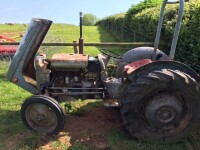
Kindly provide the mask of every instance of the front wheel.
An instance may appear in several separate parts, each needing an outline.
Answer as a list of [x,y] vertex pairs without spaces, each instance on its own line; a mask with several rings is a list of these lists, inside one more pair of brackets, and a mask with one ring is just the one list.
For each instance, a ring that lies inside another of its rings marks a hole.
[[63,112],[59,105],[55,100],[50,97],[42,95],[34,95],[36,96],[32,96],[26,99],[21,108],[21,116],[23,123],[30,129],[39,132],[41,132],[49,134],[56,134],[60,132],[63,128],[65,123],[65,117]]
[[175,70],[165,69],[160,70],[156,70],[141,76],[132,83],[127,83],[126,88],[122,94],[121,102],[122,104],[121,109],[121,113],[123,121],[125,125],[129,131],[131,135],[141,140],[151,142],[172,142],[179,141],[188,136],[192,130],[196,127],[198,122],[200,118],[200,114],[198,110],[200,107],[200,86],[195,80],[185,73]]

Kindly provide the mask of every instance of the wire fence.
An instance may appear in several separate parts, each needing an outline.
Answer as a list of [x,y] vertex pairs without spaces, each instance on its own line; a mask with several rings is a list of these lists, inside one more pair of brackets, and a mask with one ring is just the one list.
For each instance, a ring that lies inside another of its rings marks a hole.
[[[111,22],[108,19],[107,21],[101,22],[100,25],[102,27],[109,32],[115,36],[121,41],[128,41],[139,42],[137,41],[144,42],[149,42],[149,41],[153,42],[154,38],[153,40],[152,35],[150,37],[146,32],[145,34],[145,29],[140,33],[136,32],[135,30],[131,29],[128,28],[123,25],[120,26],[119,24]],[[189,51],[187,50],[177,48],[175,56],[175,60],[179,61],[186,64],[192,68],[197,72],[200,73],[200,63],[199,65],[200,60],[200,56],[194,53]],[[162,45],[160,45],[160,49],[169,55],[169,51],[168,49],[170,48],[171,44],[167,43],[162,43]],[[195,52],[200,51],[200,49],[196,50],[197,51]]]
[[[176,57],[175,55],[175,60],[179,61],[186,64],[196,71],[196,72],[200,73],[200,66],[199,61],[200,63],[200,57],[197,55],[182,49],[181,50],[177,50]],[[184,56],[186,57],[183,57]]]
[[104,28],[104,29],[108,31],[119,39],[120,41],[125,42],[136,42],[140,41],[145,42],[151,42],[154,40],[149,36],[147,35],[149,34],[144,34],[145,32],[145,29],[143,29],[144,31],[143,33],[140,33],[134,30],[129,28],[124,25],[120,25],[114,22],[109,21],[111,20],[105,20],[107,21],[103,21],[99,23],[100,26]]

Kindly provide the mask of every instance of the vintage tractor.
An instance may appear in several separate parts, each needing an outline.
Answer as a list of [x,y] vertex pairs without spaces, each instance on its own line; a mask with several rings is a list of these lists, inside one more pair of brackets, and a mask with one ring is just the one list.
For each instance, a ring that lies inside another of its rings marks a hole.
[[[176,61],[173,61],[184,7],[184,0],[180,0],[179,5],[179,12],[169,57],[163,52],[158,50],[158,46],[165,7],[168,1],[164,0],[161,11],[154,48],[150,47],[139,47],[128,51],[121,56],[114,52],[100,48],[101,53],[95,58],[81,52],[72,54],[63,53],[55,54],[50,58],[46,58],[45,54],[39,56],[37,52],[52,22],[48,20],[40,19],[32,19],[28,29],[22,40],[9,68],[6,78],[34,95],[26,99],[21,108],[21,116],[22,120],[27,127],[32,130],[49,134],[55,134],[60,132],[63,128],[65,124],[65,116],[62,109],[59,104],[61,100],[94,98],[92,99],[114,100],[114,104],[109,105],[120,107],[121,115],[124,124],[132,136],[144,141],[155,142],[163,141],[168,142],[173,142],[181,140],[187,137],[195,128],[199,122],[200,116],[200,87],[199,83],[200,79],[196,72],[186,65]],[[110,58],[114,58],[118,60],[115,65],[109,65]],[[115,70],[110,72],[110,69]]]

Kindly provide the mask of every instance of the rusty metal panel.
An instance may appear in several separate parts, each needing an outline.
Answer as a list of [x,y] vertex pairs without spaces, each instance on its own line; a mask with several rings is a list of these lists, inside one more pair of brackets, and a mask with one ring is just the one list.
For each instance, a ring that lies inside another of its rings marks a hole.
[[55,68],[59,68],[59,69],[61,68],[66,69],[71,68],[69,69],[78,68],[86,68],[88,64],[88,57],[89,59],[88,55],[82,54],[69,54],[62,53],[58,54],[54,54],[52,57],[51,62],[51,67]]
[[141,59],[143,60],[139,60],[128,64],[124,66],[125,71],[126,69],[127,74],[130,74],[135,70],[143,66],[152,62],[150,59]]

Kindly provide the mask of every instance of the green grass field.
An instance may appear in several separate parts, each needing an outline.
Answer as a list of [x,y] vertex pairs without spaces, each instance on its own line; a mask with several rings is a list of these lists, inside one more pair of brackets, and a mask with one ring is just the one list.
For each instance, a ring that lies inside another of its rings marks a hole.
[[[9,149],[13,150],[18,149],[22,150],[41,149],[63,150],[68,149],[75,150],[98,149],[105,148],[103,149],[122,150],[124,149],[129,150],[187,150],[185,143],[181,143],[170,145],[154,145],[140,142],[130,138],[123,127],[118,127],[118,121],[109,123],[110,127],[100,121],[99,124],[102,123],[102,125],[95,124],[95,119],[93,123],[97,126],[89,128],[84,127],[78,135],[75,129],[73,129],[73,122],[81,121],[81,115],[83,114],[87,116],[99,110],[104,110],[102,107],[102,102],[94,101],[79,101],[71,103],[72,106],[68,112],[66,119],[71,126],[67,126],[65,130],[55,137],[47,137],[40,133],[35,133],[28,130],[23,124],[20,117],[20,109],[21,105],[26,98],[30,96],[30,94],[14,84],[7,81],[5,77],[7,70],[9,66],[9,62],[1,61],[0,64],[0,150]],[[78,39],[79,35],[79,27],[71,25],[53,24],[44,42],[71,42]],[[91,27],[84,27],[84,36],[85,42],[114,42],[118,40],[102,29],[96,26]],[[27,27],[20,25],[10,26],[0,25],[0,34],[7,32],[24,32]],[[50,56],[52,53],[63,52],[73,52],[73,48],[67,47],[42,47],[41,50],[47,52]],[[98,53],[98,47],[86,47],[85,49],[86,53],[94,55]],[[90,133],[92,140],[87,144],[84,143],[84,139]],[[106,110],[114,114],[119,115],[118,111],[114,110]],[[124,49],[122,48],[114,48],[118,50],[127,50],[131,48]],[[80,124],[74,126],[82,126],[84,122],[77,122]],[[83,139],[76,139],[76,137],[84,138]],[[97,138],[93,138],[92,135],[97,136]],[[99,143],[94,143],[98,140]],[[21,39],[17,39],[18,42]],[[83,129],[88,129],[87,131]]]

